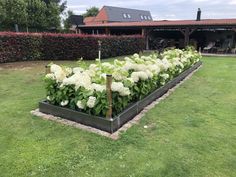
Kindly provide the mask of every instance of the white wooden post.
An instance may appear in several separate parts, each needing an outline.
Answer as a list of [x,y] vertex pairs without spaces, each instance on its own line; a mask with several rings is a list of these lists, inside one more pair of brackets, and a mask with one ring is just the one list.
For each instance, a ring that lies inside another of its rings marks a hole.
[[99,49],[98,54],[98,59],[101,60],[101,45],[102,43],[99,39],[98,42],[98,51]]

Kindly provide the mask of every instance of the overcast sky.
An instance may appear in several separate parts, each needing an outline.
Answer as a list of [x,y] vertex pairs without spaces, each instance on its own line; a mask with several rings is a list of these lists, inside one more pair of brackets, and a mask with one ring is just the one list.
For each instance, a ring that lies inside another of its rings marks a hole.
[[72,10],[78,15],[85,12],[86,9],[92,6],[95,6],[100,8],[104,5],[116,6],[121,7],[140,9],[145,10],[149,10],[155,20],[171,19],[175,20],[176,19],[196,19],[196,13],[198,6],[202,11],[202,18],[236,18],[236,0],[82,0],[67,0],[68,9]]

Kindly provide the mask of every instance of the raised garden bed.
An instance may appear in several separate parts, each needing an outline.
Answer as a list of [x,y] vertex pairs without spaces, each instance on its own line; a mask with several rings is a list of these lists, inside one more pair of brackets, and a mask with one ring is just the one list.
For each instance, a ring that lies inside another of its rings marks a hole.
[[121,127],[127,122],[132,119],[139,113],[148,105],[155,100],[159,98],[176,85],[191,73],[199,67],[201,66],[202,62],[199,61],[194,65],[190,68],[186,70],[172,80],[170,81],[160,88],[156,90],[147,96],[143,99],[133,104],[128,107],[121,113],[119,115],[112,118],[107,118],[95,116],[84,113],[64,107],[52,105],[46,101],[43,101],[39,102],[39,111],[43,113],[49,114],[73,121],[89,126],[105,131],[110,133],[114,133],[116,131]]

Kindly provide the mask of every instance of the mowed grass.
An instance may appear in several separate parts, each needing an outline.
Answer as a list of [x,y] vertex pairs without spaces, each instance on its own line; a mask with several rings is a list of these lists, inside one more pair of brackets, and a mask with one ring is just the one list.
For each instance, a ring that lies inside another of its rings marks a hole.
[[[209,57],[203,59],[203,67],[171,95],[146,114],[142,119],[139,124],[132,127],[126,132],[122,133],[120,139],[116,141],[75,128],[44,120],[31,115],[30,111],[37,108],[38,102],[45,97],[45,93],[42,78],[44,74],[44,66],[46,62],[27,62],[4,64],[0,64],[0,177],[6,177],[10,176],[17,177],[33,176],[62,177],[83,177],[87,176],[106,177],[150,177],[196,177],[236,177],[236,58],[225,58]],[[75,66],[75,62],[62,62],[57,62]],[[147,130],[143,127],[147,125]]]

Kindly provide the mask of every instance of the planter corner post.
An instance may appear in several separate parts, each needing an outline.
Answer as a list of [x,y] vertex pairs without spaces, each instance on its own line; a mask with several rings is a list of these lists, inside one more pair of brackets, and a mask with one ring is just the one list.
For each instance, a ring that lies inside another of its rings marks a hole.
[[45,65],[45,74],[47,74],[51,73],[50,68],[50,66],[49,65]]
[[111,88],[112,80],[112,76],[111,74],[107,74],[106,77],[106,90],[107,94],[108,106],[108,110],[106,114],[106,118],[112,118],[112,92]]

